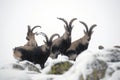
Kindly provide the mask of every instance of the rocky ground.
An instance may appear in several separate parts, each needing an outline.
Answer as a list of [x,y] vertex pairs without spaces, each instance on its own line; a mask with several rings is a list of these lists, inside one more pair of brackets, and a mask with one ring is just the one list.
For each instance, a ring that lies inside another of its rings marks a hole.
[[53,59],[49,58],[46,63],[45,66],[45,67],[42,71],[39,65],[35,65],[32,63],[27,61],[19,62],[11,62],[10,64],[6,65],[0,67],[0,80],[120,80],[120,50],[119,46],[118,46],[111,48],[105,48],[101,46],[98,48],[101,50],[97,50],[93,51],[87,50],[82,53],[77,57],[76,61],[71,61],[65,56],[58,55],[60,56],[56,59]]

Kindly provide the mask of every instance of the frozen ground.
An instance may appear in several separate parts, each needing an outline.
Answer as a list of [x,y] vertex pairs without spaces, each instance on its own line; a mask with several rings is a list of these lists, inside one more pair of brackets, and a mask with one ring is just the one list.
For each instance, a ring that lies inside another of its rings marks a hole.
[[[41,71],[39,72],[36,70],[35,72],[35,67],[33,71],[30,71],[28,67],[27,67],[24,65],[28,62],[26,61],[24,61],[19,63],[15,62],[11,62],[8,64],[0,67],[0,80],[79,80],[80,76],[82,75],[84,79],[87,79],[87,76],[93,72],[95,70],[93,69],[102,70],[106,70],[105,75],[104,77],[99,80],[120,80],[120,49],[118,48],[107,48],[109,49],[97,50],[95,51],[87,50],[80,54],[77,58],[75,62],[74,61],[70,61],[74,64],[68,71],[61,75],[51,75],[46,73],[49,71],[50,71],[52,65],[59,62],[63,61],[69,61],[67,57],[59,55],[59,57],[58,58],[53,60],[54,59],[48,58],[48,59],[46,63],[46,67],[42,70],[40,69],[39,65],[34,65]],[[13,64],[18,64],[22,66],[18,69],[17,70],[14,66],[13,68]],[[32,64],[31,62],[30,64]]]

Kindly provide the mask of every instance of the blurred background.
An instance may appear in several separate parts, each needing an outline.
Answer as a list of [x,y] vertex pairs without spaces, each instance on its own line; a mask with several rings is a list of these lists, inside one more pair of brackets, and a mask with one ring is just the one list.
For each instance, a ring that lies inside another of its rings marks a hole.
[[[39,29],[36,29],[36,31],[41,32],[41,31],[45,32],[48,36],[52,35],[54,33],[59,33],[61,36],[64,32],[64,26],[63,28],[64,23],[61,21],[57,19],[57,17],[61,17],[67,19],[65,20],[69,21],[73,18],[77,18],[78,20],[73,23],[74,27],[72,31],[72,41],[73,41],[80,38],[84,35],[83,30],[85,29],[84,26],[79,23],[79,20],[82,21],[86,22],[89,27],[94,24],[97,24],[97,26],[94,30],[94,32],[91,39],[90,44],[88,49],[92,50],[96,50],[97,49],[99,45],[104,45],[102,46],[109,47],[115,45],[120,45],[120,8],[120,1],[118,0],[0,0],[0,37],[1,35],[0,42],[1,45],[0,50],[0,65],[6,64],[15,60],[13,57],[13,48],[15,47],[24,45],[27,41],[26,42],[27,25],[29,25],[32,27],[38,25],[39,25],[43,28]],[[43,42],[44,38],[40,36],[36,36],[36,39],[39,45],[43,44]]]

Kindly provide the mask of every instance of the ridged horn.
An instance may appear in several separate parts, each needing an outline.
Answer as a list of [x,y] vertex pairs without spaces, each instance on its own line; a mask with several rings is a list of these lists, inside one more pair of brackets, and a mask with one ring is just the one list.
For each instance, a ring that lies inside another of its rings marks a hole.
[[69,27],[67,26],[69,26],[67,21],[63,18],[56,18],[60,20],[61,20],[65,23],[67,28]]
[[93,29],[94,28],[98,25],[94,24],[90,27],[89,32],[90,33],[91,33]]
[[34,29],[38,27],[42,28],[40,27],[42,26],[35,26],[31,29],[32,33]]
[[[42,32],[39,33],[39,34],[45,37],[47,43],[49,40],[46,34]],[[44,42],[45,42],[45,41],[44,40]]]
[[88,27],[86,23],[82,21],[78,21],[85,26],[87,34],[89,32]]
[[77,18],[75,18],[71,19],[71,21],[69,23],[69,27],[73,27],[72,26],[73,21],[77,20]]
[[57,34],[53,34],[50,38],[51,43],[53,39],[55,36],[58,36],[59,39],[60,35],[56,33]]

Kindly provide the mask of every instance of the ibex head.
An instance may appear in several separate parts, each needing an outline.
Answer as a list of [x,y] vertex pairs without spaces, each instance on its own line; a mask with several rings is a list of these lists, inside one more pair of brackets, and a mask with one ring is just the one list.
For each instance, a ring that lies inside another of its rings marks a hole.
[[78,18],[73,18],[69,23],[63,18],[56,18],[60,20],[61,20],[65,23],[64,28],[65,28],[65,32],[69,35],[71,35],[71,32],[73,28],[72,24],[73,22],[74,21]]
[[43,41],[45,44],[46,45],[49,47],[51,47],[53,40],[54,37],[56,36],[60,37],[60,35],[58,34],[53,34],[50,38],[49,40],[48,36],[44,33],[42,32],[38,33],[45,37],[46,41],[44,39]]
[[34,35],[38,33],[36,31],[34,34],[33,30],[38,27],[42,28],[40,27],[42,26],[34,26],[31,30],[31,28],[28,24],[28,30],[26,38],[29,42],[30,39],[34,39],[36,37]]
[[84,30],[84,33],[86,37],[88,40],[88,42],[91,38],[91,36],[93,32],[92,30],[94,30],[92,29],[98,25],[94,24],[88,29],[88,27],[86,23],[82,21],[79,22],[84,25],[86,30]]

